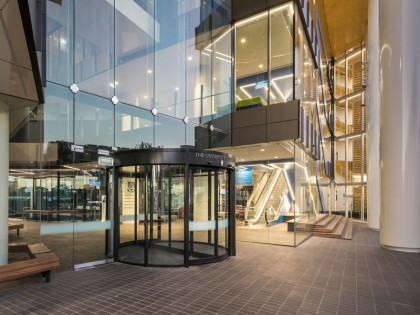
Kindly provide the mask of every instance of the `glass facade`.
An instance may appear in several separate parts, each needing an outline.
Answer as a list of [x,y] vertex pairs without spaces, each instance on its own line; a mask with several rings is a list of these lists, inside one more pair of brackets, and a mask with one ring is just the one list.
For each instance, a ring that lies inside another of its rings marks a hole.
[[[309,31],[296,3],[288,2],[234,23],[230,1],[173,0],[101,1],[64,0],[59,3],[47,1],[46,72],[45,103],[30,109],[29,116],[18,112],[10,113],[14,123],[10,137],[9,209],[11,216],[21,217],[34,227],[35,237],[56,251],[70,253],[70,266],[114,259],[130,263],[149,265],[185,265],[189,262],[216,259],[229,253],[228,197],[232,189],[228,172],[207,167],[188,168],[182,164],[140,164],[125,165],[111,172],[106,169],[115,153],[125,149],[206,147],[237,156],[236,207],[237,240],[296,246],[310,236],[317,215],[331,209],[343,184],[345,196],[358,196],[364,205],[366,158],[357,163],[356,156],[365,154],[365,112],[360,75],[364,68],[358,61],[363,54],[361,48],[350,51],[335,63],[335,95],[330,91],[331,65],[323,47],[318,48],[319,57],[314,57],[314,42],[308,38],[308,32],[317,33],[317,27]],[[234,115],[244,113],[249,109],[267,109],[266,119],[281,107],[287,111],[296,103],[296,136],[280,140],[233,146]],[[168,249],[180,255],[168,256],[159,254]],[[353,216],[364,211],[354,206],[351,211]],[[337,192],[331,191],[335,171]],[[117,219],[122,224],[117,232],[113,226]],[[191,210],[184,213],[185,201]],[[344,211],[350,211],[346,200]],[[340,141],[333,142],[333,133]],[[158,250],[152,253],[151,244]],[[337,200],[335,210],[340,211]],[[114,244],[116,234],[120,240]]]
[[335,59],[335,82],[334,87],[336,99],[335,102],[335,130],[336,134],[335,151],[335,187],[336,193],[335,212],[345,214],[353,218],[363,221],[367,221],[367,192],[366,187],[367,183],[366,134],[367,111],[366,110],[366,49],[362,43],[347,51]]
[[235,67],[236,87],[235,102],[237,110],[286,102],[293,99],[293,8],[292,4],[287,4],[235,23],[235,43],[236,51]]
[[335,108],[335,130],[336,134],[335,151],[335,168],[336,196],[335,211],[356,219],[363,221],[367,221],[367,161],[366,154],[367,150],[366,133],[367,116],[366,99],[366,62],[367,58],[366,53],[366,49],[363,43],[349,50],[335,59],[335,91],[336,95]]
[[[112,198],[108,191],[114,184],[99,161],[122,149],[195,146],[198,137],[196,127],[209,120],[229,114],[232,110],[233,81],[231,8],[229,3],[217,1],[185,0],[94,1],[65,0],[58,2],[46,1],[46,72],[45,103],[32,108],[29,115],[17,111],[10,114],[13,123],[10,138],[9,212],[11,217],[23,217],[34,232],[34,237],[59,254],[64,254],[70,266],[105,260],[113,257],[111,240],[112,228]],[[229,144],[230,124],[225,124],[218,131],[219,137]],[[127,170],[128,177],[142,171],[138,170]],[[223,228],[218,231],[222,240],[227,238]],[[151,174],[150,185],[156,185]],[[220,183],[224,179],[220,173]]]

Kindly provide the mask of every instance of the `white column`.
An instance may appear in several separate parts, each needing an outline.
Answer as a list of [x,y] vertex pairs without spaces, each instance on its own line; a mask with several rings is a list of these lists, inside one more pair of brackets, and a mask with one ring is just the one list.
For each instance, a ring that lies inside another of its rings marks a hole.
[[0,265],[4,265],[8,263],[8,192],[9,155],[9,111],[2,112],[0,109]]
[[397,1],[393,0],[380,0],[380,97],[381,103],[380,120],[381,189],[380,242],[384,248],[410,252],[420,252],[420,133],[420,38],[418,34],[420,27],[420,1],[416,0]]
[[367,202],[367,221],[368,227],[375,230],[379,230],[380,226],[379,222],[380,214],[380,157],[379,153],[380,133],[380,104],[379,81],[379,58],[380,54],[379,47],[379,0],[369,0],[368,9],[368,38],[367,42],[368,48],[368,79],[367,90],[368,94],[367,111]]

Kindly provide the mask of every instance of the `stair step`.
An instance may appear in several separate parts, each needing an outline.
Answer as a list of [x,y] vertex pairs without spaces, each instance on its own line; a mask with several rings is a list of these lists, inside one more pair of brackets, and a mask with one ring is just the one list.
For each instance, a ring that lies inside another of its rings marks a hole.
[[345,229],[348,218],[344,217],[341,217],[340,220],[333,231],[332,234],[336,235],[340,239],[344,229]]
[[316,224],[315,229],[319,228],[321,229],[325,227],[327,225],[334,219],[336,215],[328,215],[322,219],[322,221]]
[[327,223],[322,226],[316,226],[314,230],[317,232],[323,232],[330,233],[333,231],[337,224],[340,220],[342,216],[336,215],[332,215],[332,217]]
[[343,239],[350,240],[352,239],[353,223],[353,219],[350,219],[350,217],[347,221],[346,226],[343,232],[342,231],[341,238]]

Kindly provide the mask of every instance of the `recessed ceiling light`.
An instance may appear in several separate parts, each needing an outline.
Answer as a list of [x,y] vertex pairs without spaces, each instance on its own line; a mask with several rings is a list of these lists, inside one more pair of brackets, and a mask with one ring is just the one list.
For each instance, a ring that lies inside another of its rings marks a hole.
[[259,68],[263,68],[263,64],[261,64],[260,63]]
[[189,56],[188,59],[190,61],[193,59],[192,56]]
[[246,42],[246,38],[242,38],[241,41],[241,43],[245,43]]
[[273,157],[276,159],[279,157],[277,156]]
[[148,98],[146,94],[144,97],[144,99],[147,99]]
[[150,75],[152,72],[152,70],[149,69],[148,72]]
[[264,152],[266,150],[264,149],[260,149],[261,152]]

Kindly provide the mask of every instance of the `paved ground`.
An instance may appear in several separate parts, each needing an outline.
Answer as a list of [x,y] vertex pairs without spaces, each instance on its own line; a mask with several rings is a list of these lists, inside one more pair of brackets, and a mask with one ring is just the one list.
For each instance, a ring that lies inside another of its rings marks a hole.
[[378,232],[368,230],[364,224],[355,224],[354,239],[350,241],[313,237],[297,248],[238,242],[238,255],[217,264],[183,268],[146,268],[116,263],[81,271],[59,271],[53,274],[51,283],[45,284],[41,277],[33,277],[19,283],[13,282],[3,286],[0,295],[0,314],[135,314],[335,314],[420,314],[420,254],[402,253],[381,249],[378,244]]

